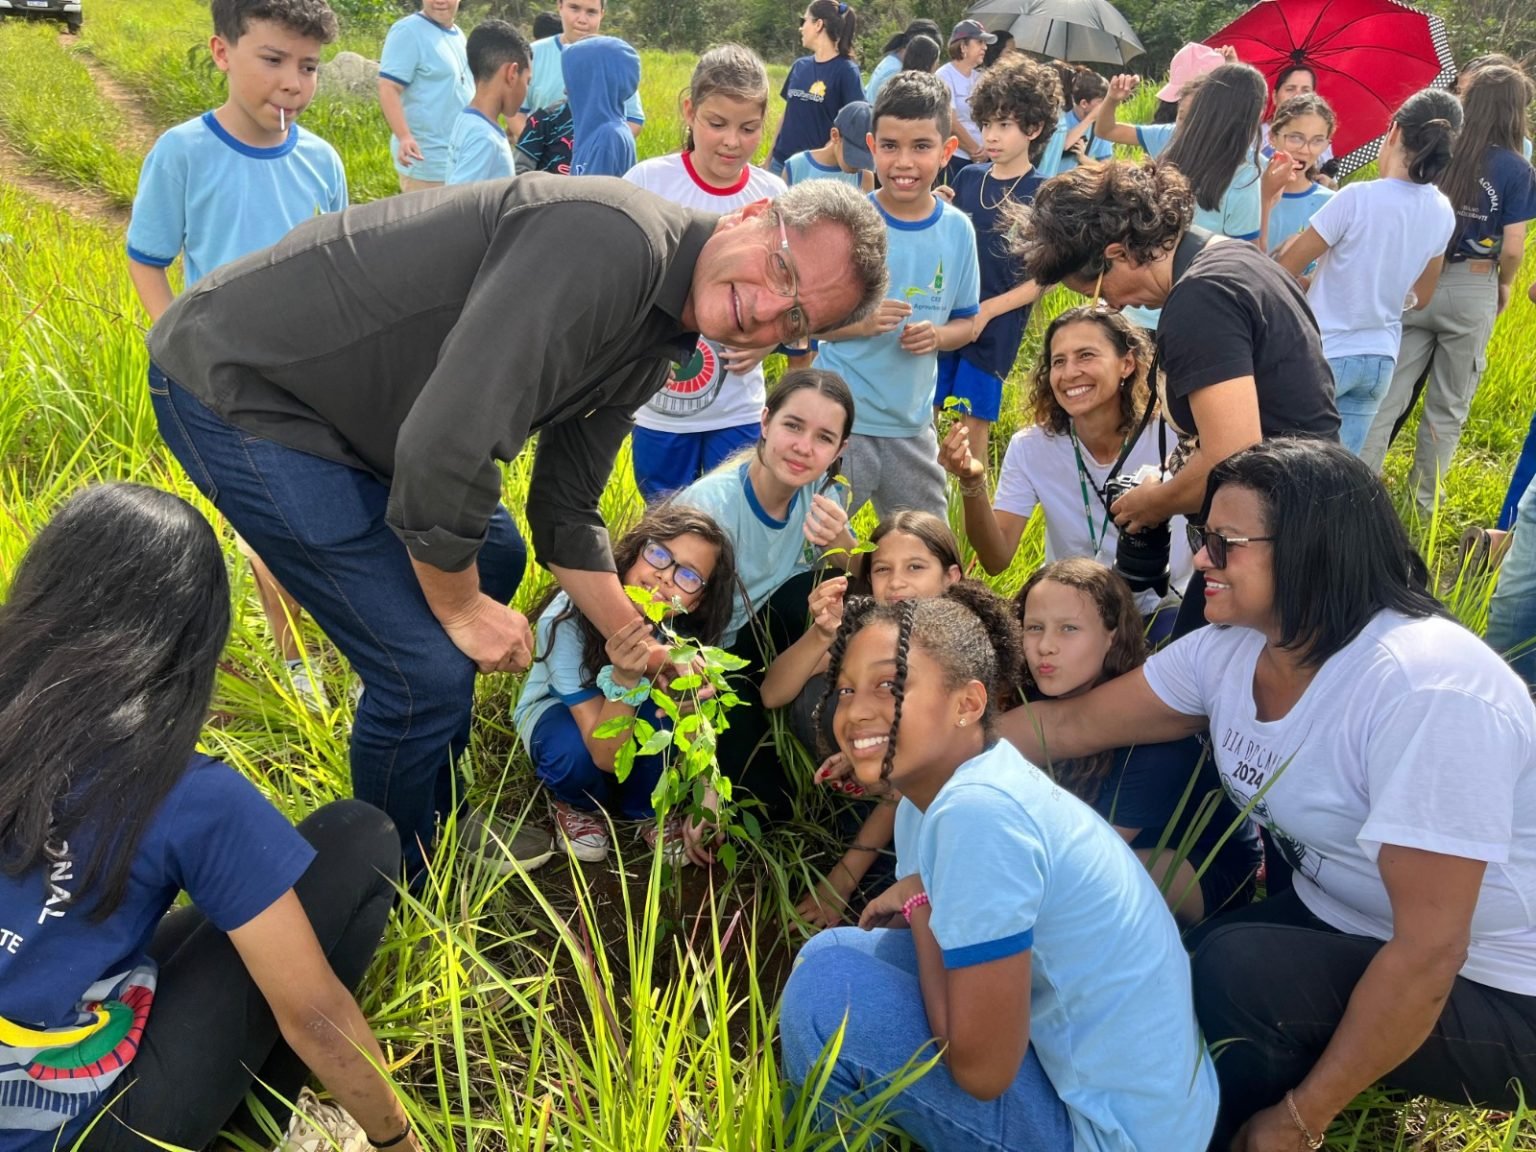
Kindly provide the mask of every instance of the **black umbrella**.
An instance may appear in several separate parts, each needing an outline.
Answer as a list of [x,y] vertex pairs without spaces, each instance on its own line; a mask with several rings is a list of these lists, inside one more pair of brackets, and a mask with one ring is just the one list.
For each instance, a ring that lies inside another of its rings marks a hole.
[[1121,13],[1107,0],[980,0],[966,11],[966,16],[981,21],[988,30],[995,33],[1011,32],[1017,47],[1036,54],[1065,61],[1122,65],[1145,52],[1139,38]]

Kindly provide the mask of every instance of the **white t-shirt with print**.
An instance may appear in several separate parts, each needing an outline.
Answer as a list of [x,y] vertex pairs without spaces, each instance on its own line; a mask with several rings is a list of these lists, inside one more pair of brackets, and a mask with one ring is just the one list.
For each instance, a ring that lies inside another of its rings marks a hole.
[[[1090,557],[1112,568],[1120,534],[1094,489],[1102,492],[1114,461],[1099,463],[1085,447],[1081,456],[1090,481],[1086,508],[1071,436],[1050,434],[1036,424],[1013,435],[1002,463],[993,505],[997,510],[1028,518],[1037,506],[1043,509],[1046,531],[1045,562],[1074,557]],[[1175,516],[1171,523],[1170,569],[1173,589],[1181,594],[1194,570],[1183,517]],[[1120,472],[1131,475],[1144,465],[1158,466],[1158,437],[1154,421],[1144,429]],[[1161,601],[1155,589],[1137,593],[1137,606],[1145,615],[1156,609]]]
[[[723,346],[700,336],[696,353],[688,363],[674,366],[665,387],[634,413],[635,424],[648,430],[673,433],[708,432],[758,423],[765,401],[765,379],[761,364],[744,374],[729,373],[723,366]],[[777,198],[787,190],[781,178],[747,164],[734,188],[721,190],[702,183],[686,154],[676,153],[642,161],[626,173],[624,179],[677,204],[710,212],[726,213],[758,200]]]
[[1383,610],[1343,649],[1328,660],[1288,714],[1276,721],[1258,721],[1251,687],[1265,637],[1250,629],[1209,626],[1175,642],[1146,662],[1145,677],[1158,699],[1182,714],[1207,716],[1222,783],[1239,807],[1258,799],[1253,808],[1295,870],[1295,891],[1312,913],[1343,932],[1385,940],[1393,935],[1393,911],[1376,862],[1383,844],[1487,862],[1461,976],[1520,995],[1536,995],[1536,710],[1522,683],[1494,652],[1456,622],[1441,618],[1414,619]]
[[954,108],[959,120],[973,140],[980,142],[981,133],[970,111],[970,104],[972,92],[984,73],[984,68],[974,68],[969,76],[962,72],[953,61],[938,68],[935,74],[950,91]]

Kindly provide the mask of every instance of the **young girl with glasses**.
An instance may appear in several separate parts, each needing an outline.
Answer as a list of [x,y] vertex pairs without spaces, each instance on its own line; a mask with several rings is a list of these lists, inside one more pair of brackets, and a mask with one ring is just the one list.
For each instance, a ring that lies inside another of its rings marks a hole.
[[1290,98],[1278,106],[1271,124],[1273,148],[1271,152],[1284,152],[1290,163],[1289,173],[1280,172],[1281,179],[1265,179],[1264,189],[1268,212],[1265,240],[1266,250],[1273,254],[1292,238],[1304,231],[1313,216],[1335,193],[1319,181],[1318,167],[1330,147],[1336,128],[1336,116],[1326,101],[1314,92]]
[[[651,681],[646,675],[647,658],[657,630],[641,615],[607,639],[572,605],[564,591],[552,594],[538,617],[534,660],[512,718],[537,774],[552,798],[558,842],[576,859],[589,862],[605,860],[610,846],[610,818],[645,822],[642,832],[649,847],[660,843],[672,861],[705,862],[690,846],[684,821],[677,815],[658,828],[650,798],[665,764],[663,755],[638,757],[623,782],[615,776],[615,757],[629,735],[606,739],[594,735],[610,719],[640,715],[659,729],[668,722],[650,700]],[[731,542],[708,514],[670,504],[649,510],[614,550],[615,568],[626,586],[647,588],[666,608],[675,629],[705,644],[718,644],[729,617],[737,579]]]

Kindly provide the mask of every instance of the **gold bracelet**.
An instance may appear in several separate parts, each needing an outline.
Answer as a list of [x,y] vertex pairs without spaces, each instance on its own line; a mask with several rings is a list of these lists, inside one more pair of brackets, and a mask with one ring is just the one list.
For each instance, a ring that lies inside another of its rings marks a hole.
[[963,483],[959,484],[960,491],[963,497],[987,496],[987,490],[985,472],[981,477],[973,484],[969,486]]
[[1302,1135],[1307,1148],[1316,1152],[1324,1147],[1324,1137],[1314,1137],[1306,1125],[1294,1100],[1294,1090],[1285,1093],[1284,1102],[1291,1118],[1296,1127]]

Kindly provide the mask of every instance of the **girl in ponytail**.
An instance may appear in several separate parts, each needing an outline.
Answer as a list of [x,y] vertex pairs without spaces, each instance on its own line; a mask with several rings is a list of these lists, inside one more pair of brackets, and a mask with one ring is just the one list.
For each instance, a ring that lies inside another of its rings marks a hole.
[[835,0],[813,0],[805,10],[800,27],[802,45],[812,54],[795,60],[780,92],[787,104],[770,158],[769,171],[781,176],[785,160],[799,152],[819,148],[828,143],[836,116],[845,104],[865,99],[862,78],[852,54],[858,18],[852,5]]

